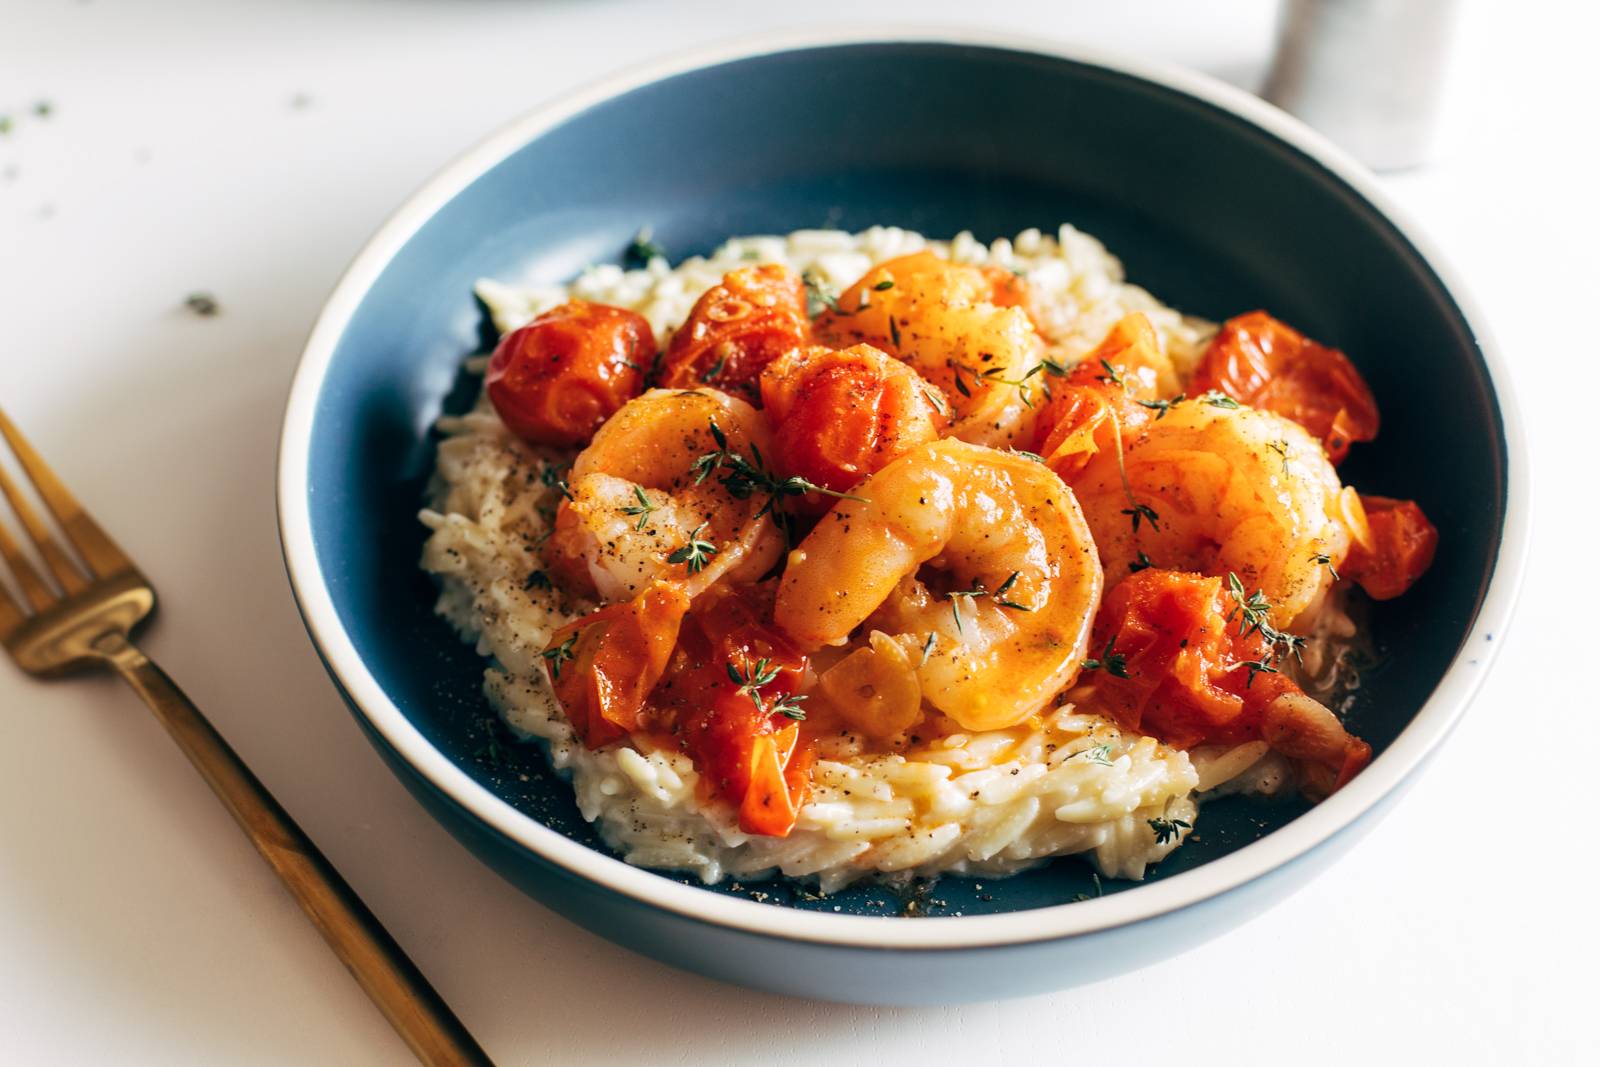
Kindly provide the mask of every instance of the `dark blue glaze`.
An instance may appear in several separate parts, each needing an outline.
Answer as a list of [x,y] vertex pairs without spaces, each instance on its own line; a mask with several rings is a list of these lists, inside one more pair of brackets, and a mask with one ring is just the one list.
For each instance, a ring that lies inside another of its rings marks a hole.
[[[1496,401],[1475,337],[1430,267],[1376,209],[1312,159],[1237,116],[1174,90],[1091,65],[988,47],[941,44],[875,44],[817,48],[741,60],[668,78],[598,104],[511,154],[447,203],[403,247],[372,286],[340,340],[317,406],[309,473],[315,547],[341,620],[384,690],[438,748],[512,804],[576,839],[602,848],[537,750],[520,745],[499,761],[486,758],[488,735],[501,729],[479,693],[482,662],[430,613],[435,590],[416,565],[424,532],[414,518],[434,446],[427,429],[457,386],[461,358],[482,348],[485,324],[470,287],[481,275],[566,280],[587,263],[617,259],[636,230],[648,224],[673,258],[708,251],[727,236],[821,226],[903,225],[943,238],[971,228],[981,240],[1068,221],[1105,241],[1133,279],[1178,309],[1218,319],[1260,306],[1349,353],[1373,386],[1386,419],[1379,443],[1357,447],[1341,474],[1365,491],[1416,498],[1442,531],[1438,561],[1410,596],[1374,609],[1370,624],[1384,660],[1370,672],[1349,713],[1352,728],[1382,752],[1436,685],[1469,630],[1493,567],[1505,514],[1507,461]],[[420,778],[374,735],[375,744],[443,823],[510,878],[589,926],[657,956],[714,972],[716,952],[686,957],[684,921],[577,881],[481,826]],[[1097,976],[1212,935],[1348,847],[1354,827],[1307,858],[1214,902],[1211,925],[1173,915],[1102,935],[1115,960],[1062,964],[1055,985]],[[1086,866],[1070,859],[1013,879],[941,882],[931,914],[1011,911],[1062,903],[1093,890]],[[1226,853],[1294,819],[1303,806],[1228,800],[1207,807],[1199,836],[1151,876],[1167,877]],[[901,902],[882,890],[858,888],[826,902],[860,914],[895,914]],[[1007,952],[1066,961],[1057,942]],[[926,1000],[953,999],[960,989],[930,976]],[[704,943],[729,954],[743,936],[719,931]],[[822,907],[767,886],[775,906]],[[1014,990],[1045,987],[1028,966]]]

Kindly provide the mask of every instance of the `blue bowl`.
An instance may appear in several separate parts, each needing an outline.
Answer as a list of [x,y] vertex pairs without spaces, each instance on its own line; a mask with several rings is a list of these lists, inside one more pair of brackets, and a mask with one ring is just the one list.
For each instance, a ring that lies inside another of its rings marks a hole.
[[[1250,97],[1200,76],[1013,40],[946,36],[768,41],[675,61],[604,82],[524,117],[433,179],[373,238],[336,289],[309,340],[288,405],[280,457],[279,509],[286,562],[305,622],[332,676],[374,745],[420,800],[463,842],[519,886],[579,924],[655,958],[744,985],[847,1001],[934,1003],[1041,992],[1128,969],[1215,936],[1305,882],[1370,828],[1445,737],[1483,678],[1518,587],[1529,532],[1524,447],[1494,349],[1459,288],[1355,164],[1297,123]],[[1386,417],[1380,442],[1357,449],[1342,473],[1365,491],[1418,498],[1443,535],[1436,564],[1411,594],[1372,613],[1377,646],[1406,652],[1368,672],[1350,719],[1379,755],[1351,784],[1320,806],[1227,799],[1206,806],[1201,833],[1140,883],[1099,882],[1071,858],[1007,880],[944,879],[912,919],[883,888],[861,887],[818,902],[782,883],[711,886],[628,866],[606,852],[533,746],[488,746],[502,730],[480,693],[482,661],[431,614],[435,590],[416,565],[424,532],[414,518],[433,451],[432,420],[460,397],[460,362],[486,344],[484,317],[470,290],[481,275],[566,281],[588,263],[615,260],[643,224],[676,256],[707,252],[730,235],[889,223],[944,237],[971,228],[981,240],[1066,221],[1103,239],[1136,281],[1180,309],[1218,319],[1261,306],[1351,354],[1375,390]]]

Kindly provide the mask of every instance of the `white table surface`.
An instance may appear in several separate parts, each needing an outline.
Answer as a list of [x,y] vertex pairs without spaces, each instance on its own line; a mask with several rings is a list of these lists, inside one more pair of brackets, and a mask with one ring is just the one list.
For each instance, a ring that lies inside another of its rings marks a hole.
[[[1131,975],[1043,998],[930,1010],[851,1008],[754,994],[668,970],[567,924],[498,879],[430,820],[381,765],[326,680],[292,607],[275,540],[272,479],[280,405],[308,325],[346,261],[403,196],[460,150],[527,107],[619,65],[760,28],[891,17],[974,22],[1069,38],[1190,64],[1250,84],[1270,44],[1272,6],[1262,1],[1218,3],[863,4],[718,5],[584,2],[155,2],[0,1],[0,109],[15,125],[0,141],[0,401],[158,583],[165,609],[146,642],[353,883],[500,1063],[731,1063],[1095,1062],[1137,1047],[1139,1062],[1600,1062],[1594,1027],[1597,696],[1591,676],[1596,589],[1594,435],[1597,287],[1595,18],[1572,5],[1477,5],[1468,24],[1470,75],[1454,109],[1456,136],[1435,166],[1385,182],[1469,279],[1504,345],[1531,428],[1541,518],[1528,585],[1495,674],[1447,748],[1396,813],[1314,885],[1219,941]],[[0,1063],[404,1064],[406,1053],[140,704],[107,677],[41,685],[0,664]],[[215,292],[223,314],[202,320],[180,307],[191,290]],[[1417,382],[1418,415],[1450,398]]]

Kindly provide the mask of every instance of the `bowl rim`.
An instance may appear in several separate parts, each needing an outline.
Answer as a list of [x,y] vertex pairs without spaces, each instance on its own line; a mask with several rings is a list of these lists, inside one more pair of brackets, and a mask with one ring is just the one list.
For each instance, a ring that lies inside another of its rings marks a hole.
[[[678,53],[611,74],[535,107],[456,158],[407,199],[358,253],[334,288],[310,333],[290,388],[278,453],[277,506],[283,556],[297,606],[328,670],[367,724],[414,772],[494,832],[586,882],[679,917],[773,939],[881,950],[950,950],[1036,943],[1105,931],[1187,908],[1245,885],[1299,858],[1349,827],[1407,779],[1443,741],[1475,695],[1497,655],[1523,581],[1531,530],[1527,445],[1509,374],[1476,304],[1431,242],[1398,210],[1363,166],[1297,120],[1246,92],[1197,71],[1066,42],[963,27],[890,25],[769,32]],[[311,434],[322,385],[338,342],[367,291],[406,242],[451,198],[523,145],[600,102],[674,75],[760,56],[826,47],[908,43],[993,49],[1094,67],[1171,89],[1231,114],[1299,151],[1361,197],[1396,229],[1437,277],[1477,340],[1497,402],[1506,453],[1506,510],[1499,547],[1477,617],[1438,685],[1391,745],[1347,786],[1286,826],[1219,859],[1170,877],[1097,899],[991,915],[937,917],[908,923],[891,916],[856,916],[778,907],[713,892],[628,864],[552,830],[486,789],[434,747],[379,686],[338,617],[314,547],[308,483]]]

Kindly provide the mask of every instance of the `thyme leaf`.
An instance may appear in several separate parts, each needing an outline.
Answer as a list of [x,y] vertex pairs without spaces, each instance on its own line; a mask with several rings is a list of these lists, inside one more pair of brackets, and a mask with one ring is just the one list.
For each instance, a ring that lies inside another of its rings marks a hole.
[[547,664],[551,679],[554,681],[559,679],[561,668],[575,657],[574,649],[578,638],[578,632],[574,631],[560,645],[547,648],[541,652],[541,657]]
[[631,516],[638,516],[638,521],[634,528],[636,532],[644,530],[650,516],[657,507],[649,499],[640,486],[636,485],[632,488],[639,504],[626,507],[622,509],[623,514]]
[[696,574],[703,570],[712,556],[716,555],[718,551],[714,544],[699,537],[707,524],[702,522],[690,534],[686,544],[669,555],[666,560],[672,564],[686,564],[689,574]]
[[1114,648],[1116,635],[1113,635],[1108,642],[1101,657],[1084,660],[1082,666],[1084,670],[1098,670],[1103,669],[1112,676],[1125,679],[1129,678],[1126,665],[1126,656],[1121,653],[1117,653]]
[[1121,514],[1131,516],[1133,530],[1136,534],[1140,527],[1141,519],[1148,522],[1152,530],[1159,532],[1159,515],[1152,507],[1146,504],[1134,502],[1130,508],[1122,509]]
[[1181,393],[1176,397],[1170,400],[1136,400],[1135,402],[1141,406],[1156,411],[1156,421],[1160,420],[1172,407],[1181,403],[1187,398]]

